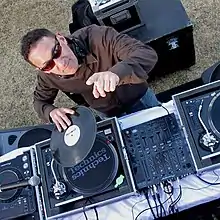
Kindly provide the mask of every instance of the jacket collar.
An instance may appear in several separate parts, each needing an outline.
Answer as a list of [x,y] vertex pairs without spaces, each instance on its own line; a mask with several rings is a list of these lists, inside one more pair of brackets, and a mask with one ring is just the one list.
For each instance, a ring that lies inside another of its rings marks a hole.
[[76,43],[73,42],[71,38],[68,38],[66,37],[68,44],[71,49],[77,58],[79,62],[80,63],[91,64],[97,62],[97,58],[96,55],[91,52],[90,51],[90,47],[89,49],[85,43],[86,42],[81,42],[78,38]]

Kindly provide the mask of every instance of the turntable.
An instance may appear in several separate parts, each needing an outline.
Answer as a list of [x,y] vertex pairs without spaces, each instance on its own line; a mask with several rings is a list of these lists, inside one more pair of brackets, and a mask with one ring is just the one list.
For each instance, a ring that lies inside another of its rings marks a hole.
[[[70,126],[64,133],[62,147],[60,148],[60,144],[56,144],[61,138],[56,136],[62,135],[53,130],[51,140],[38,143],[35,147],[36,151],[38,171],[41,175],[42,179],[42,186],[41,188],[44,208],[47,219],[51,219],[61,217],[67,213],[74,213],[97,206],[100,206],[115,201],[123,199],[136,193],[136,191],[133,178],[131,172],[126,153],[124,148],[116,118],[111,118],[97,123],[97,127],[90,128],[91,123],[87,116],[87,121],[74,119],[74,128]],[[68,139],[65,142],[66,135],[74,135],[71,139],[75,143],[71,143]],[[63,147],[64,143],[71,145],[72,149],[70,152],[67,146]],[[75,137],[80,144],[80,149],[76,143]],[[79,134],[82,134],[82,143]],[[74,156],[70,153],[74,151]],[[74,165],[70,166],[71,162]],[[88,128],[90,129],[85,132]]]
[[174,103],[176,106],[177,112],[183,126],[184,126],[186,135],[191,149],[192,154],[197,165],[198,171],[202,171],[211,168],[219,166],[220,162],[220,122],[219,118],[220,106],[220,81],[216,81],[218,82],[211,83],[173,96]]
[[47,124],[49,125],[41,125],[18,128],[0,130],[0,156],[21,147],[27,147],[33,145],[38,142],[50,138],[53,125],[51,124]]
[[[33,185],[21,188],[0,192],[0,220],[16,219],[20,219],[19,218],[23,219],[27,216],[31,217],[37,209],[37,204],[35,192]],[[7,184],[13,183],[28,179],[33,175],[32,168],[30,153],[27,152],[11,160],[0,164],[0,186]]]

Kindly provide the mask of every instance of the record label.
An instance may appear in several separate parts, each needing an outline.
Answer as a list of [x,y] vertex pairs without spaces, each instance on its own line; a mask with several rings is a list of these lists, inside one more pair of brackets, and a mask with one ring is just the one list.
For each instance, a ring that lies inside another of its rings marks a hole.
[[64,141],[67,146],[73,146],[79,141],[80,135],[80,128],[76,125],[71,125],[65,132],[64,137]]

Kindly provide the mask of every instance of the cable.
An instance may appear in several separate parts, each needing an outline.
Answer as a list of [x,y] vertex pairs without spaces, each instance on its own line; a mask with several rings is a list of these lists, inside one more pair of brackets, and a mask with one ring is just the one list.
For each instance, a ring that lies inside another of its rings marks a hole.
[[[91,205],[94,201],[92,198],[90,198],[86,199],[86,200],[83,207],[83,213],[86,220],[88,220],[88,218],[86,214],[85,209],[87,203],[90,202]],[[95,206],[93,207],[96,217],[96,219],[99,220],[98,212]]]
[[135,203],[132,207],[132,219],[134,220],[134,207],[138,204],[146,200],[146,198],[142,200]]
[[164,107],[161,103],[159,106],[166,110],[169,116],[170,113],[166,107]]
[[168,215],[166,213],[166,211],[161,201],[160,196],[158,196],[160,194],[157,194],[157,197],[159,203],[161,208],[160,213],[161,211],[161,215],[160,216],[162,217],[164,213],[164,216]]
[[161,217],[163,216],[163,212],[164,212],[164,216],[166,216],[166,212],[164,207],[160,199],[160,195],[158,189],[159,191],[159,186],[153,185],[153,189],[155,197],[155,203],[157,206],[156,202],[156,198],[158,200],[160,209],[160,216],[159,215],[157,216]]
[[[174,208],[175,206],[180,200],[182,196],[182,189],[180,184],[179,186],[179,192],[180,190],[178,197],[173,201],[174,202],[170,204],[168,209],[169,211],[169,213],[171,213],[170,211],[171,209],[174,214],[175,212]],[[175,210],[178,212],[178,209]]]
[[84,204],[83,209],[83,213],[86,220],[88,220],[88,218],[85,211],[86,204],[88,201],[88,199],[87,199]]
[[162,210],[164,212],[164,216],[166,216],[166,211],[162,203],[160,197],[160,195],[157,191],[156,195],[161,208],[161,218],[162,216]]
[[[177,206],[177,204],[180,200],[182,197],[182,188],[178,177],[177,180],[177,181],[179,185],[179,194],[175,201],[172,203],[170,205],[168,209],[168,210],[172,209],[172,212],[175,213],[175,209],[174,208],[176,204]],[[176,212],[179,212],[177,207]]]
[[[143,210],[136,216],[135,220],[137,220],[140,215],[146,211],[150,209],[150,208],[150,207]],[[170,199],[172,195],[170,195],[170,197],[165,200],[162,204],[164,204]],[[151,207],[154,208],[156,207]]]
[[203,182],[210,185],[220,185],[220,182],[214,182],[212,183],[207,181],[203,179],[199,176],[196,175],[197,178]]
[[99,220],[98,213],[97,209],[96,208],[95,206],[94,209],[96,215],[96,219]]
[[[208,186],[198,188],[186,187],[182,187],[182,189],[186,189],[195,190],[196,191],[197,190],[201,190],[209,187],[213,185],[209,184],[208,185]],[[217,177],[217,178],[212,184],[216,183],[219,179],[220,177],[214,170],[212,171]],[[176,189],[178,188],[173,188]]]
[[[212,171],[217,177],[217,179],[212,183],[205,180],[198,176],[195,177],[199,178],[202,181],[209,185],[204,187],[199,188],[183,187],[180,184],[178,188],[175,188],[168,182],[163,183],[164,187],[164,189],[163,187],[165,193],[170,194],[169,198],[168,198],[162,203],[159,197],[158,198],[159,203],[161,203],[163,207],[165,214],[166,212],[163,205],[169,200],[170,200],[173,195],[174,188],[175,189],[179,189],[180,191],[180,192],[177,198],[173,201],[171,203],[169,207],[171,210],[170,206],[175,206],[180,200],[182,196],[182,189],[199,190],[203,190],[201,189],[207,188],[213,185],[219,185],[220,183],[220,182],[216,183],[219,179],[220,177],[214,170]],[[135,203],[132,207],[132,219],[134,219],[134,214],[133,210],[135,206],[139,203],[144,201],[145,199]],[[135,218],[135,220],[137,220],[140,215],[144,212],[150,209],[150,206],[149,208],[142,210]],[[156,207],[151,207],[154,208]]]
[[[93,208],[95,212],[96,218],[98,220],[99,220],[98,212],[95,206]],[[95,203],[94,199],[91,198],[87,199],[91,202],[90,203],[94,202]]]
[[167,181],[163,183],[163,189],[166,194],[173,194],[174,189],[171,183]]
[[156,218],[156,216],[154,212],[150,202],[148,193],[148,189],[147,188],[145,192],[144,190],[144,194],[147,200],[149,207],[154,218],[155,220]]
[[157,214],[157,218],[159,218],[159,214],[158,207],[156,199],[155,193],[153,188],[152,187],[150,193],[151,191],[151,195],[154,201],[155,205],[156,212]]
[[[174,190],[173,186],[169,181],[165,181],[163,184],[163,189],[166,194],[171,195],[170,197],[171,203],[172,205],[174,201],[173,202],[172,196],[174,192]],[[172,209],[171,211],[173,211]]]

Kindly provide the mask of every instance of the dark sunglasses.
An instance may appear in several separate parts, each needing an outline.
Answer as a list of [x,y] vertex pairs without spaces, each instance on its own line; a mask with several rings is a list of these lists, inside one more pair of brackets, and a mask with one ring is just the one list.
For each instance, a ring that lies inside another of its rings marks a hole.
[[60,57],[62,50],[62,48],[59,42],[55,36],[55,45],[52,51],[52,58],[47,62],[46,63],[44,67],[40,68],[38,68],[42,71],[49,71],[54,68],[55,64],[56,65],[54,61],[54,59],[56,59]]

